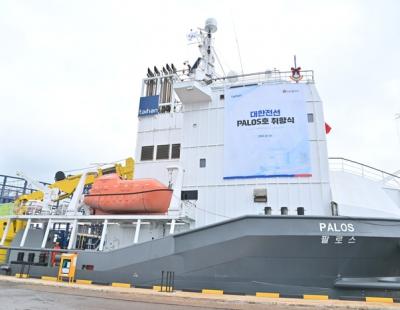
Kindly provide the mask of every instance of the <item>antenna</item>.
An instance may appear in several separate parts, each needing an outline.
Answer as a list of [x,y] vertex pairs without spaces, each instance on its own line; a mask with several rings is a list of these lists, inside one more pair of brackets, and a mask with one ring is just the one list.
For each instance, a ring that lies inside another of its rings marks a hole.
[[217,53],[216,52],[215,47],[213,47],[213,50],[219,65],[221,69],[224,76],[226,76],[225,71],[219,58]]
[[[201,49],[202,57],[205,63],[205,72],[206,76],[210,77],[214,75],[215,73],[213,64],[215,60],[214,53],[212,53],[213,41],[212,34],[216,32],[218,28],[217,27],[217,23],[216,19],[212,18],[208,18],[205,22],[204,30],[205,30],[207,34],[203,37],[203,41]],[[198,59],[198,64],[196,60],[196,62],[194,66],[198,67],[199,66],[202,59],[200,59],[202,58]]]
[[[191,75],[194,79],[199,81],[210,82],[215,75],[215,69],[214,65],[215,59],[215,55],[213,47],[213,34],[218,30],[217,23],[216,19],[212,18],[208,18],[205,22],[204,28],[199,28],[199,31],[194,32],[193,30],[189,33],[187,37],[189,41],[196,39],[198,40],[198,47],[200,51],[200,56],[192,66],[189,65],[188,61],[184,61],[184,66],[187,66],[188,70],[188,75]],[[171,67],[172,70],[176,70],[175,69]]]
[[235,35],[235,39],[237,48],[238,56],[239,56],[239,60],[241,68],[241,73],[244,74],[243,66],[242,61],[241,55],[240,48],[238,40],[238,38],[237,34],[234,20],[232,15],[232,11],[231,14],[232,21],[234,34]]

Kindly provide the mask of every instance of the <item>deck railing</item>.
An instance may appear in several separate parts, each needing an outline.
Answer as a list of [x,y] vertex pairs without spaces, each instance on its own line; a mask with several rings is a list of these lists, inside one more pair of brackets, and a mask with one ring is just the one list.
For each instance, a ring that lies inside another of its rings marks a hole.
[[[227,83],[232,84],[240,84],[274,83],[279,83],[286,82],[297,83],[292,78],[292,71],[280,71],[275,69],[273,70],[268,70],[260,72],[230,76],[215,78],[214,80],[219,84],[223,84]],[[297,81],[299,83],[310,83],[314,82],[314,74],[313,70],[305,70],[300,72],[302,78]]]
[[[28,183],[25,179],[18,177],[6,175],[0,175],[0,203],[4,203],[13,202],[18,196],[31,193],[37,190],[29,187],[28,188]],[[41,182],[42,184],[47,185],[49,183]]]
[[341,171],[349,173],[356,175],[375,181],[381,182],[386,185],[400,190],[400,175],[387,172],[384,171],[359,162],[340,157],[330,157],[329,160],[330,170],[335,171]]
[[[239,74],[215,77],[211,79],[214,83],[212,86],[216,86],[224,84],[247,84],[268,82],[275,83],[287,82],[296,83],[307,83],[314,82],[314,70],[304,70],[300,72],[301,78],[296,82],[292,77],[292,71],[281,71],[276,69],[264,71],[244,74]],[[144,78],[143,83],[142,96],[150,95],[146,90],[149,83],[155,83],[152,95],[159,94],[160,90],[162,87],[162,83],[165,79],[177,82],[189,81],[194,79],[194,75],[189,75],[187,70],[180,70],[173,74],[160,75],[158,76]]]

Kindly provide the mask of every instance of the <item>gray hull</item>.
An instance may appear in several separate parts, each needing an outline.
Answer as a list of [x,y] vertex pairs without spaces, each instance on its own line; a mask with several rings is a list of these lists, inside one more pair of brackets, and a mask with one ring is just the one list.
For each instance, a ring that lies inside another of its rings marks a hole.
[[[175,275],[175,288],[180,289],[198,290],[205,289],[219,289],[227,292],[251,294],[258,292],[276,292],[286,295],[313,294],[326,294],[332,297],[370,295],[400,297],[400,221],[392,220],[330,217],[246,216],[187,232],[111,251],[101,252],[79,251],[77,279],[89,279],[100,283],[123,282],[130,283],[136,286],[149,286],[161,284],[161,271],[173,271]],[[29,273],[36,276],[57,274],[57,268],[32,266]],[[38,230],[26,240],[26,248],[39,248],[43,232]],[[17,252],[24,251],[15,249],[10,252],[10,261],[16,261]],[[81,270],[83,265],[94,265],[94,271]],[[12,265],[14,272],[19,272],[20,265]],[[19,244],[20,234],[13,242],[15,246]]]

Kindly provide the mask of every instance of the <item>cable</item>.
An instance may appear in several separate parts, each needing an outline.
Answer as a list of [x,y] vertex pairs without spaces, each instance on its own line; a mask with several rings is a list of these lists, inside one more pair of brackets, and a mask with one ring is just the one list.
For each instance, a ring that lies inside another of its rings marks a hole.
[[81,168],[74,169],[68,170],[63,171],[66,173],[71,172],[72,172],[85,170],[93,168],[98,167],[97,164],[96,166],[92,166]]
[[244,72],[243,68],[241,55],[240,50],[237,34],[235,25],[234,20],[232,14],[232,9],[231,11],[231,15],[233,27],[234,35],[235,35],[235,39],[237,47],[238,54],[240,63],[241,69],[242,74],[244,74]]
[[90,166],[82,168],[73,169],[69,170],[65,170],[64,172],[72,172],[84,170],[100,167],[107,165],[109,165],[117,163],[122,161],[126,159],[124,158],[122,159],[121,159],[107,163],[100,163],[94,164]]
[[[194,203],[189,201],[183,201],[182,200],[183,204],[188,204],[192,207],[197,209],[203,212],[213,215],[221,217],[228,219],[232,219],[232,217],[230,217],[220,214],[210,211],[200,208]],[[172,195],[178,198],[175,194]]]
[[223,73],[224,77],[226,77],[226,74],[223,67],[221,62],[215,49],[214,46],[212,48],[218,62],[219,66],[220,66]]
[[206,213],[217,216],[222,217],[228,219],[232,219],[232,217],[230,217],[220,214],[210,211],[208,211],[204,209],[200,208],[196,206],[195,207],[195,208]]

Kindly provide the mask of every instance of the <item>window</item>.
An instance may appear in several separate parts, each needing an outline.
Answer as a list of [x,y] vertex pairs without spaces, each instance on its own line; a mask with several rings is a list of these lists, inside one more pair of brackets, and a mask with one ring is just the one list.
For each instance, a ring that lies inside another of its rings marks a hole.
[[308,120],[309,124],[310,123],[314,122],[314,117],[313,113],[309,113],[307,114]]
[[21,262],[24,261],[24,257],[25,253],[23,252],[18,252],[17,255],[17,261]]
[[159,107],[159,113],[170,113],[171,111],[171,105],[163,105]]
[[205,158],[201,158],[200,161],[200,168],[202,168],[206,167],[206,159]]
[[28,261],[29,263],[33,263],[35,259],[35,253],[29,253],[28,256]]
[[169,149],[170,145],[168,144],[166,145],[159,145],[157,146],[157,150],[156,159],[169,159]]
[[224,100],[224,94],[221,94],[220,96],[220,100]]
[[198,200],[198,191],[196,190],[185,190],[181,192],[181,200]]
[[141,159],[142,161],[149,160],[153,160],[154,148],[154,146],[143,146],[141,152]]
[[180,158],[180,146],[182,145],[178,144],[172,144],[171,151],[171,159],[175,159]]

